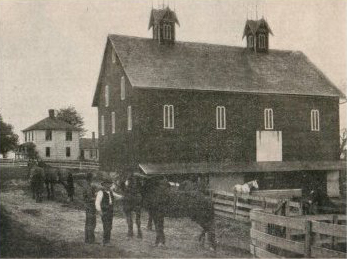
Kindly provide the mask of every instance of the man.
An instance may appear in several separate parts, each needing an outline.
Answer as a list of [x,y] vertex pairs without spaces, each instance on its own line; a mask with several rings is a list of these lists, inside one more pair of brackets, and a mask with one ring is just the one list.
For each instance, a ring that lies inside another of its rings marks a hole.
[[103,225],[103,245],[105,246],[109,245],[110,241],[110,237],[112,228],[113,214],[113,209],[115,198],[119,199],[119,198],[123,197],[113,192],[114,185],[113,184],[112,180],[108,178],[104,179],[101,184],[103,188],[97,194],[96,200],[95,203],[96,210],[100,213],[101,213],[101,217]]
[[31,169],[32,171],[31,176],[32,174],[31,181],[31,186],[33,193],[33,197],[36,201],[37,203],[42,202],[42,198],[44,187],[44,170],[40,167],[36,165]]
[[86,214],[85,231],[85,243],[90,244],[94,243],[95,241],[95,237],[94,233],[96,225],[96,216],[95,199],[96,189],[92,184],[93,175],[92,173],[88,173],[86,177],[86,181],[87,181],[86,185],[84,186],[83,195],[85,203]]

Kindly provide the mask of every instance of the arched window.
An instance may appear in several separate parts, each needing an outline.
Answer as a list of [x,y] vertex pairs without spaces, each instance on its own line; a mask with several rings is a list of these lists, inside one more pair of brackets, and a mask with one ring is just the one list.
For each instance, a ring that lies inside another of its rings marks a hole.
[[163,26],[163,38],[166,39],[171,39],[171,25],[165,24]]
[[172,105],[164,105],[163,111],[163,115],[164,129],[174,129],[174,106]]
[[319,114],[319,110],[311,110],[311,131],[320,131],[320,123]]
[[264,119],[265,129],[269,129],[267,130],[273,129],[274,125],[273,120],[273,110],[270,108],[268,108],[264,110]]
[[264,34],[260,34],[259,37],[259,48],[264,49],[265,47],[265,35]]
[[105,135],[105,124],[104,117],[102,114],[101,119],[101,135]]
[[105,87],[105,107],[108,107],[109,105],[109,87],[107,84]]
[[121,78],[121,100],[125,100],[125,79],[123,75]]
[[112,134],[116,133],[115,132],[115,118],[116,120],[115,116],[115,112],[112,112],[111,115],[111,122]]
[[251,35],[249,35],[248,38],[248,48],[253,48],[254,44],[253,40],[253,36]]
[[128,106],[127,112],[128,124],[128,131],[131,131],[132,129],[132,110],[131,106]]
[[223,106],[217,106],[216,109],[216,129],[226,129],[226,116],[225,107]]

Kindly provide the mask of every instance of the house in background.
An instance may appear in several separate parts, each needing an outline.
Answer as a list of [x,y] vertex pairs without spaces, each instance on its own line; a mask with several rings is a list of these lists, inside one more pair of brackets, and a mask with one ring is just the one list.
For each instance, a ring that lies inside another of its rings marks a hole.
[[92,132],[92,138],[81,138],[80,141],[80,159],[83,160],[89,160],[98,161],[99,157],[98,146],[98,140],[99,139],[95,138],[95,132]]
[[79,154],[79,129],[69,124],[64,121],[57,119],[55,116],[54,110],[50,108],[48,117],[23,130],[24,137],[25,143],[31,142],[35,144],[40,157],[43,160],[78,160]]
[[339,99],[345,97],[321,71],[301,52],[270,49],[269,43],[272,32],[266,20],[246,21],[243,36],[247,38],[245,47],[238,47],[189,42],[179,42],[175,40],[176,34],[175,26],[178,22],[176,13],[168,8],[151,11],[149,27],[153,29],[153,39],[119,35],[108,35],[100,73],[92,105],[98,109],[100,165],[102,170],[129,173],[136,172],[146,175],[164,175],[178,179],[200,177],[206,178],[211,189],[230,191],[235,184],[257,179],[261,189],[300,188],[307,192],[312,189],[319,189],[332,196],[340,196],[338,184],[339,172],[347,165],[339,160]]

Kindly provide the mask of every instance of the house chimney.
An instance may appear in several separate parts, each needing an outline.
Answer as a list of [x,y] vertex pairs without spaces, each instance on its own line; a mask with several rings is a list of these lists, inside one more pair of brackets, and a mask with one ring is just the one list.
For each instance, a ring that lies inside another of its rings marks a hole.
[[51,118],[55,118],[55,113],[54,109],[49,109],[49,117]]

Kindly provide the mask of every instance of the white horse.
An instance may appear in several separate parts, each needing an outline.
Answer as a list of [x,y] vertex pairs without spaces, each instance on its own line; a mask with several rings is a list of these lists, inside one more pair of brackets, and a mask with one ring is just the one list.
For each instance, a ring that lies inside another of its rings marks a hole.
[[243,194],[248,194],[250,193],[252,189],[258,189],[259,187],[256,179],[252,181],[248,182],[242,185],[240,184],[236,184],[233,188],[234,193]]

